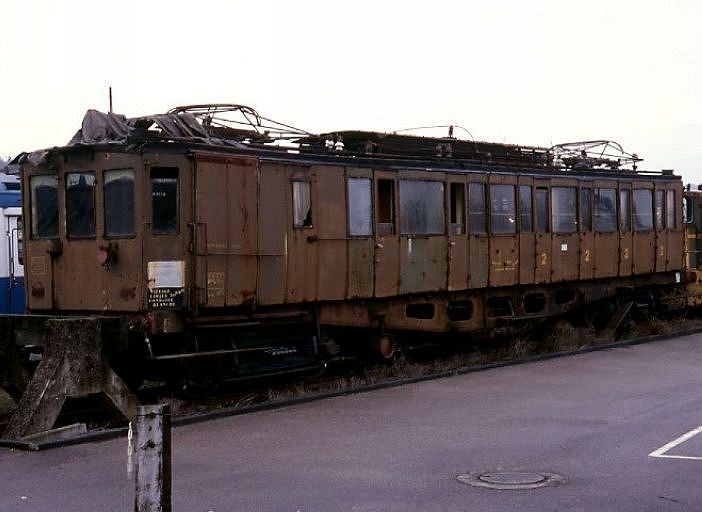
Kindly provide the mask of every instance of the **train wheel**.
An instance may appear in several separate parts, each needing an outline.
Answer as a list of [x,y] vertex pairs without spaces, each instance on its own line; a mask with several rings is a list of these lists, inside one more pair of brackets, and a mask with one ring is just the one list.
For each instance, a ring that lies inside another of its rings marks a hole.
[[394,337],[391,334],[383,333],[376,337],[375,341],[374,346],[376,353],[382,360],[387,361],[392,361],[396,353],[396,345]]

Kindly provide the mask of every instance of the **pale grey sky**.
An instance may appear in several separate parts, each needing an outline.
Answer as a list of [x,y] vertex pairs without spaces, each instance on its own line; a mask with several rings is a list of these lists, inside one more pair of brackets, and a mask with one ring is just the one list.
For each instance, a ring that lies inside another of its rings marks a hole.
[[80,125],[83,114],[89,108],[108,110],[108,86],[113,86],[115,111],[131,116],[162,112],[176,105],[215,102],[244,103],[257,109],[261,114],[315,132],[342,129],[392,130],[421,125],[457,124],[468,128],[476,139],[543,146],[576,140],[613,139],[645,159],[642,168],[675,168],[687,181],[702,182],[702,1],[593,0],[576,2],[539,0],[395,2],[357,0],[353,2],[305,1],[288,2],[220,1],[93,1],[3,0],[0,33],[0,156],[66,143]]

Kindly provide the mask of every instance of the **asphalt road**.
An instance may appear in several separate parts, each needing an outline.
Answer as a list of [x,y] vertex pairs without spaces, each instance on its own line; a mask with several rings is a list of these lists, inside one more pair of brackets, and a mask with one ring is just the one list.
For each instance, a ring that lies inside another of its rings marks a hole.
[[[476,511],[702,511],[702,434],[679,438],[702,424],[702,334],[670,340],[497,369],[264,412],[176,428],[173,433],[173,507],[174,511]],[[0,511],[133,511],[132,483],[127,479],[126,439],[34,453],[0,450]],[[497,490],[473,487],[456,481],[459,474],[485,471],[540,471],[560,474],[568,480],[560,485],[528,490]]]

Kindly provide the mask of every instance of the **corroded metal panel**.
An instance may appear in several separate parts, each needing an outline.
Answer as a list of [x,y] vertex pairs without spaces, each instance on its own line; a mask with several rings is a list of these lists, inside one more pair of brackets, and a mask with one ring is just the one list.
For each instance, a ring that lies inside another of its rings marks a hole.
[[613,233],[595,233],[594,254],[594,277],[599,278],[616,276],[619,268],[619,258],[614,256],[619,254],[619,233],[615,232]]
[[447,285],[449,291],[464,290],[468,288],[468,236],[464,234],[448,236],[448,262],[449,268]]
[[287,197],[289,185],[285,166],[265,162],[261,164],[260,179],[259,214],[258,245],[259,249],[258,282],[258,300],[260,304],[266,305],[283,303],[286,295],[286,273],[288,248],[287,244],[288,228],[291,223]]
[[633,252],[634,256],[633,273],[638,274],[644,274],[653,272],[655,264],[656,254],[656,234],[652,231],[638,233],[636,231],[633,236]]
[[489,264],[489,257],[488,244],[489,238],[485,235],[470,235],[468,251],[469,257],[469,288],[482,288],[488,286]]
[[345,297],[346,285],[344,277],[347,273],[347,255],[346,234],[347,230],[346,199],[344,167],[315,167],[316,176],[317,202],[317,228],[318,264],[315,270],[318,279],[317,300],[340,300]]
[[347,278],[348,282],[346,294],[348,298],[360,298],[371,297],[373,294],[373,263],[374,241],[371,237],[366,239],[350,239],[348,242],[348,274]]
[[580,239],[578,233],[554,233],[552,236],[552,246],[551,250],[552,258],[552,271],[551,282],[573,280],[577,279],[580,270],[579,259],[580,254],[579,245]]
[[257,227],[258,165],[256,159],[240,158],[227,158],[199,155],[196,166],[196,223],[199,238],[198,249],[203,252],[198,260],[198,265],[206,265],[205,288],[206,306],[211,307],[234,306],[254,301],[256,288],[257,262]]
[[591,230],[587,232],[581,232],[579,235],[579,256],[580,266],[579,275],[580,279],[592,279],[594,274],[594,234]]
[[537,233],[535,243],[535,259],[534,282],[538,284],[549,283],[551,276],[551,250],[552,246],[550,233]]
[[427,291],[444,290],[446,285],[446,239],[442,236],[414,237],[409,236],[401,236],[400,275],[400,294],[413,293]]
[[489,282],[489,286],[508,286],[518,283],[519,273],[518,239],[517,236],[503,235],[493,235],[490,240],[490,253]]

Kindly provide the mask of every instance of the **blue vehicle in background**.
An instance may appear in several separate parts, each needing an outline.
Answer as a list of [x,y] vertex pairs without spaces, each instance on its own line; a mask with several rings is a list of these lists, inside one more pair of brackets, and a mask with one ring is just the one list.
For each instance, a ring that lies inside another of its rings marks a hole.
[[0,173],[0,313],[4,314],[11,313],[23,314],[25,307],[24,284],[24,276],[22,254],[21,195],[20,181],[18,176]]

